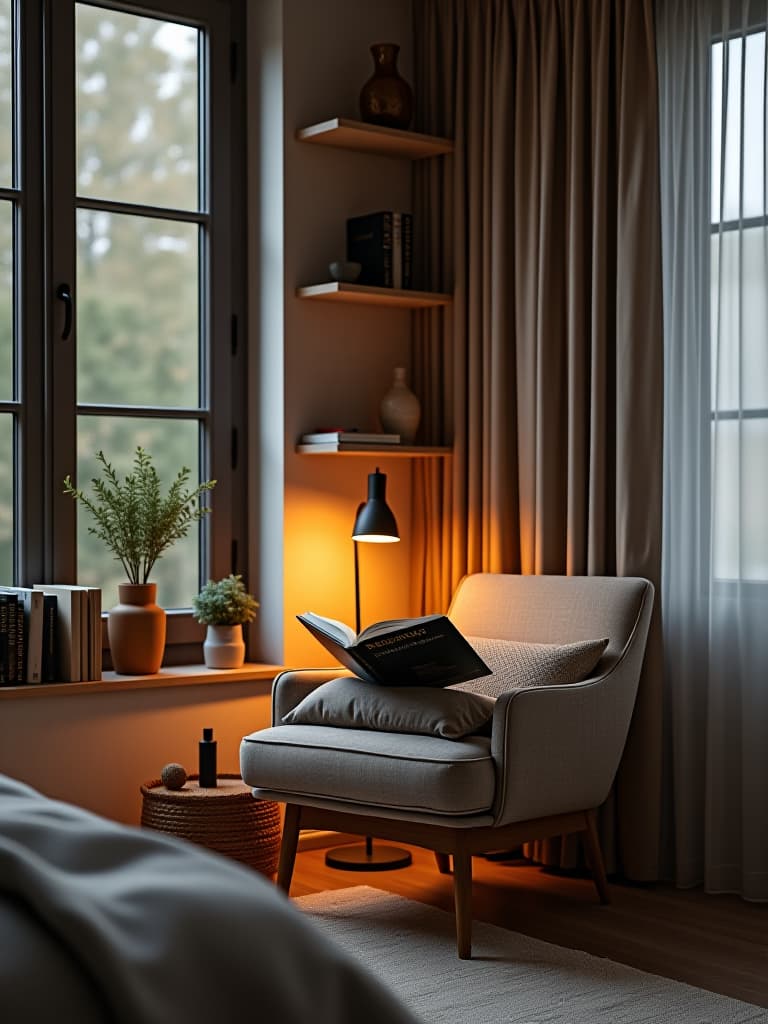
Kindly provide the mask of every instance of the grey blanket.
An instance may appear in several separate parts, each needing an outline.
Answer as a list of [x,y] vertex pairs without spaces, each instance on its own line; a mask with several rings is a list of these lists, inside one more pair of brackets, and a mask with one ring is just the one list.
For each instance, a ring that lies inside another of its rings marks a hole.
[[246,1020],[300,1024],[315,1020],[323,1024],[414,1024],[414,1018],[387,989],[318,932],[271,884],[244,867],[172,838],[116,824],[78,808],[48,798],[0,774],[0,1019],[5,1024],[36,1024],[55,1020],[85,1024],[108,1021],[129,1024],[214,1024]]

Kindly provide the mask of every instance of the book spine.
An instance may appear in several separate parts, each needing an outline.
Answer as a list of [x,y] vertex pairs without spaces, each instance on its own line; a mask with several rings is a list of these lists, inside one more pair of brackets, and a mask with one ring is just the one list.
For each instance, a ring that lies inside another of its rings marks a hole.
[[0,685],[8,685],[8,604],[7,595],[0,593]]
[[21,599],[17,599],[17,612],[16,616],[17,624],[17,631],[16,635],[17,647],[17,682],[22,683],[27,682],[26,666],[27,660],[26,612],[24,603]]
[[412,216],[410,213],[402,214],[402,289],[410,289],[413,287],[412,280]]
[[383,214],[382,231],[382,241],[384,272],[384,287],[393,287],[393,215],[390,211]]
[[17,600],[15,595],[9,594],[4,595],[7,600],[7,644],[6,677],[9,685],[15,685],[19,680],[17,672]]
[[57,664],[57,596],[52,594],[44,594],[43,617],[42,656],[41,674],[43,683],[56,681],[58,675]]
[[392,214],[392,265],[393,287],[397,289],[403,289],[403,245],[402,222],[403,215],[397,211]]
[[347,220],[347,259],[362,264],[358,283],[379,287],[392,287],[393,281],[392,246],[392,211],[385,211]]

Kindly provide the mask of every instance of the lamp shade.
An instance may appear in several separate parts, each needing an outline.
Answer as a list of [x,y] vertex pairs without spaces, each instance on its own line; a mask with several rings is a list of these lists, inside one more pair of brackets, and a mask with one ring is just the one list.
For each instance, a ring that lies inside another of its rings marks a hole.
[[358,508],[351,538],[356,541],[376,543],[391,543],[399,541],[399,533],[395,517],[386,502],[386,476],[377,469],[368,476],[368,500]]

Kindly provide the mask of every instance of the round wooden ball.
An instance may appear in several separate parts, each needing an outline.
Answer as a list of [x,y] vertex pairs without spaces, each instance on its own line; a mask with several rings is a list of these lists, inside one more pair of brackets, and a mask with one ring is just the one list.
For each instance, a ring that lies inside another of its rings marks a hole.
[[183,787],[187,780],[187,775],[186,771],[182,765],[177,763],[169,763],[162,768],[161,775],[161,780],[164,786],[170,790],[179,790]]

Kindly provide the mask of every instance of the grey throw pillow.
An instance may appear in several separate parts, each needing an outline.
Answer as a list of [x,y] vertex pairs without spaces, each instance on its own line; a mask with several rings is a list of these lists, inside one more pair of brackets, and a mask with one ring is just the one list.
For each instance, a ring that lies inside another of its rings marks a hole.
[[608,644],[608,638],[560,644],[531,643],[480,637],[466,638],[492,671],[491,675],[446,688],[477,694],[483,694],[496,698],[505,692],[515,688],[571,683],[586,679],[597,664]]
[[350,676],[343,676],[330,681],[316,688],[282,719],[284,724],[319,725],[393,732],[422,734],[457,739],[478,731],[491,720],[495,700],[483,694],[461,692],[449,688],[407,687],[398,688],[375,685]]

